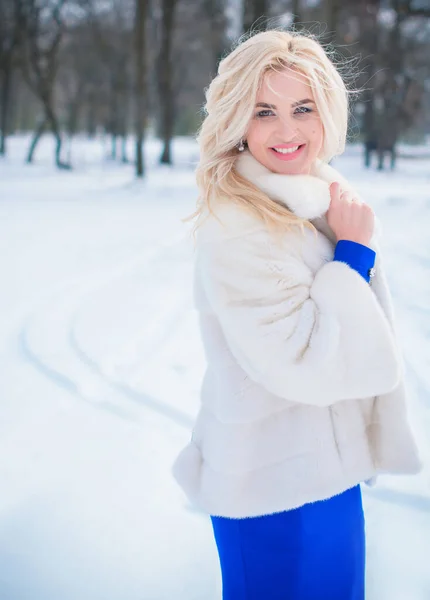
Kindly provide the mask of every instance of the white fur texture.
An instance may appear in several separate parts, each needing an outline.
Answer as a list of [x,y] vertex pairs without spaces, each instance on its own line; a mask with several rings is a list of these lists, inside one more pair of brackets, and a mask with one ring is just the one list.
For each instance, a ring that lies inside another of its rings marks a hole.
[[401,355],[395,338],[390,297],[381,268],[378,249],[377,273],[371,288],[350,266],[333,260],[335,240],[324,216],[329,204],[328,183],[337,180],[348,185],[333,168],[319,164],[311,176],[289,176],[270,173],[247,152],[238,159],[237,170],[273,198],[286,204],[293,213],[310,220],[319,232],[286,232],[281,240],[275,239],[262,223],[232,203],[222,203],[219,210],[222,224],[210,217],[199,230],[195,276],[195,296],[208,365],[201,392],[201,405],[191,440],[176,459],[172,472],[192,502],[210,514],[231,517],[246,517],[277,512],[335,495],[359,482],[369,480],[382,472],[403,473],[418,472],[420,464],[407,419]]

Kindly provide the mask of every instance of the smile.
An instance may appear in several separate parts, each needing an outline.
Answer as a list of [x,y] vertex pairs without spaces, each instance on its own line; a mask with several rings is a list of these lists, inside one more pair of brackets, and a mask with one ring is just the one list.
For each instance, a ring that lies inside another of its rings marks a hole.
[[285,154],[291,153],[297,151],[299,147],[299,144],[298,146],[287,149],[283,148],[274,148],[275,151],[280,153]]
[[299,156],[302,152],[305,147],[305,144],[301,144],[293,147],[287,148],[270,148],[270,150],[275,156],[281,160],[292,160]]

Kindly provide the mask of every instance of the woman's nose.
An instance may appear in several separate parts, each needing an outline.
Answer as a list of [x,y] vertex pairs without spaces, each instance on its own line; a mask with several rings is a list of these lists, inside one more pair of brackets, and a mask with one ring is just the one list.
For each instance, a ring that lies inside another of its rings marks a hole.
[[285,119],[280,120],[279,131],[284,139],[285,143],[295,140],[294,139],[297,135],[297,123],[292,120],[283,118]]

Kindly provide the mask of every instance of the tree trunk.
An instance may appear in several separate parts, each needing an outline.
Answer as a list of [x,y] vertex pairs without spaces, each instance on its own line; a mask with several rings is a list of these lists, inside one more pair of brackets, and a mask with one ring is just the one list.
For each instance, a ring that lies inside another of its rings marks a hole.
[[57,168],[62,169],[71,169],[70,165],[62,162],[61,159],[62,139],[60,134],[60,130],[57,118],[51,104],[51,98],[44,96],[41,98],[44,105],[44,118],[41,122],[36,130],[27,155],[27,163],[33,163],[34,153],[39,142],[48,125],[56,140],[55,161]]
[[339,22],[339,17],[341,6],[340,0],[330,0],[326,4],[326,11],[327,9],[326,18],[327,26],[326,41],[335,44],[338,38],[338,34],[337,30]]
[[173,93],[172,52],[172,39],[173,35],[176,0],[162,0],[162,7],[163,12],[161,30],[161,49],[159,57],[159,67],[158,74],[159,100],[161,108],[161,136],[163,144],[163,150],[160,159],[160,164],[172,164],[171,153],[171,141],[173,136],[174,120],[174,114],[175,110]]
[[33,162],[34,154],[39,141],[43,134],[45,130],[47,121],[45,117],[40,123],[34,133],[33,138],[29,150],[26,161],[29,165]]
[[218,65],[224,54],[227,45],[226,26],[227,28],[226,6],[226,0],[205,0],[204,4],[210,30],[209,31],[209,36],[207,43],[211,50],[212,58],[212,63],[210,73],[211,78],[217,74],[218,69]]
[[73,138],[77,132],[78,126],[79,114],[81,107],[80,101],[81,97],[81,91],[79,90],[77,94],[70,102],[68,108],[68,112],[67,129],[68,137],[67,160],[69,165],[71,162],[71,151]]
[[[65,31],[65,27],[61,12],[66,0],[58,0],[49,7],[49,14],[45,14],[41,5],[34,0],[28,3],[28,9],[23,20],[22,27],[24,31],[23,38],[25,42],[21,67],[24,78],[43,106],[44,114],[44,120],[39,126],[36,131],[28,153],[27,162],[32,162],[35,149],[47,125],[56,138],[55,162],[57,167],[62,169],[71,168],[66,164],[61,162],[61,152],[62,142],[58,120],[54,108],[54,94],[60,45]],[[47,45],[41,26],[46,19],[53,31],[53,36]]]
[[129,162],[127,154],[127,144],[128,122],[127,117],[129,110],[128,111],[129,99],[128,90],[123,92],[119,101],[118,124],[118,133],[121,139],[121,163],[128,164]]
[[8,60],[3,71],[3,75],[1,95],[0,134],[0,156],[4,156],[6,153],[6,138],[9,130],[10,102],[11,96],[12,74],[12,66],[11,61]]
[[111,136],[111,158],[112,160],[116,160],[117,154],[117,137],[116,133],[112,133]]
[[300,11],[300,0],[292,0],[291,4],[292,20],[292,24],[296,29],[298,24],[301,20]]
[[46,117],[47,121],[56,140],[55,161],[57,168],[62,169],[72,169],[70,165],[62,162],[61,160],[62,138],[60,133],[60,129],[57,117],[50,104],[45,108],[46,112]]
[[268,5],[268,0],[254,0],[254,16],[255,20],[260,20],[258,27],[259,30],[265,30],[267,27],[267,22],[269,6]]
[[129,162],[127,154],[127,135],[125,132],[122,137],[121,146],[121,159],[122,163],[126,164],[130,163]]
[[6,139],[8,128],[9,107],[10,99],[11,80],[12,70],[9,65],[7,65],[3,72],[3,77],[1,93],[1,103],[0,126],[0,156],[6,156]]
[[379,35],[378,26],[379,0],[361,0],[360,31],[360,36],[367,55],[366,60],[366,73],[367,85],[362,97],[365,108],[363,118],[363,126],[365,149],[365,165],[369,167],[372,149],[375,149],[377,145],[377,136],[375,118],[374,89],[370,87],[369,82],[374,83],[374,78],[377,68],[376,61],[376,57],[378,53],[378,45]]
[[96,123],[97,103],[95,94],[91,93],[88,99],[88,103],[86,115],[86,126],[87,136],[91,139],[95,137],[97,128]]
[[[252,28],[261,31],[266,29],[268,8],[268,4],[267,0],[244,0],[243,8],[244,12],[243,21],[244,32],[248,31]],[[261,22],[257,22],[259,18]]]
[[111,135],[111,159],[116,161],[117,155],[117,138],[119,134],[119,130],[118,123],[119,117],[118,113],[119,107],[117,87],[117,82],[114,76],[114,72],[112,69],[112,76],[110,82],[109,107],[109,132]]
[[76,91],[71,98],[68,107],[68,111],[67,128],[69,136],[73,137],[77,133],[81,112],[82,112],[83,102],[85,102],[85,85],[82,81]]
[[143,147],[144,137],[144,131],[146,112],[146,78],[145,31],[147,8],[147,0],[135,0],[136,4],[135,17],[135,45],[135,112],[136,158],[136,177],[143,177],[145,172]]
[[56,139],[56,144],[55,159],[57,168],[64,169],[70,169],[70,166],[66,164],[61,162],[61,157],[62,139],[57,128],[56,129],[56,125],[54,130],[53,128],[53,133]]
[[[11,30],[6,26],[6,31],[1,34],[5,34],[0,41],[2,48],[1,73],[0,77],[2,81],[0,103],[0,156],[6,156],[6,140],[7,136],[10,131],[10,119],[11,97],[14,66],[14,61],[20,42],[21,33],[23,26],[23,0],[16,0],[12,3],[13,7],[13,12],[10,16],[11,22]],[[5,19],[7,24],[6,15],[1,11],[0,19]]]

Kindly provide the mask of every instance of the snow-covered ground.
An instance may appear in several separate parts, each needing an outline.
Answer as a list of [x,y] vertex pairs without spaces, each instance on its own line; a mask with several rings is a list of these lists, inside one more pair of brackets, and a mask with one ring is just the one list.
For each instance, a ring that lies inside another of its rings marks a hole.
[[[10,157],[0,163],[0,391],[0,599],[9,600],[220,600],[220,579],[217,555],[208,518],[191,508],[170,475],[170,466],[187,439],[198,404],[198,389],[205,365],[191,293],[193,248],[188,226],[180,221],[193,210],[196,196],[193,171],[198,152],[193,140],[175,140],[175,169],[155,166],[159,145],[152,140],[147,146],[148,174],[145,182],[135,182],[132,167],[106,160],[107,144],[76,139],[72,147],[73,172],[58,172],[51,165],[51,140],[44,140],[33,167],[22,164],[29,139],[20,136],[9,141]],[[395,174],[364,170],[355,147],[334,164],[355,183],[383,223],[385,259],[407,366],[411,416],[426,467],[418,477],[382,477],[375,489],[364,488],[368,542],[368,600],[428,600],[430,596],[430,234],[430,161],[425,153],[418,159],[401,159]]]

